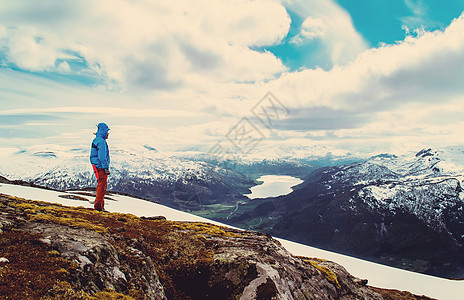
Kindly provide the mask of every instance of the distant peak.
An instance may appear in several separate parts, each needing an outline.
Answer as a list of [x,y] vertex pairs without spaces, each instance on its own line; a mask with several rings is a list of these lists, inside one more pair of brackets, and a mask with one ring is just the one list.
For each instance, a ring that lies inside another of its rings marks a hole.
[[144,148],[151,151],[158,152],[158,150],[153,147],[152,147],[148,145],[143,145]]
[[433,154],[431,148],[425,149],[425,148],[421,150],[414,156],[419,157],[433,156],[436,154],[436,150]]
[[56,157],[56,153],[52,151],[41,151],[33,153],[34,156],[45,157]]
[[371,159],[382,158],[387,158],[391,159],[398,158],[398,156],[393,154],[385,153],[381,153],[383,154],[379,154],[371,157]]

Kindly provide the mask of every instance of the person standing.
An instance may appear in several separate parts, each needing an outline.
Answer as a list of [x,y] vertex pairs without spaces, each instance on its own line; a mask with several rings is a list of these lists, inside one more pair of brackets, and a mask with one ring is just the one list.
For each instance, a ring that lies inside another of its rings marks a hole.
[[105,211],[104,206],[104,197],[106,192],[108,175],[110,174],[109,168],[110,162],[109,150],[108,148],[107,141],[109,133],[109,128],[107,124],[103,123],[100,123],[97,125],[98,129],[95,134],[96,136],[92,142],[91,146],[90,159],[97,181],[96,196],[94,207],[97,210],[101,211]]

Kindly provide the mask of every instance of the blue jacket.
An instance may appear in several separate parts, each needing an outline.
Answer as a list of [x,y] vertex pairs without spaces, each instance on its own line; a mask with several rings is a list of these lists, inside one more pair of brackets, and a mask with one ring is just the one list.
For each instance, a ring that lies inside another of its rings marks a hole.
[[98,128],[95,139],[92,142],[90,156],[90,160],[91,164],[93,164],[98,168],[107,170],[109,169],[110,159],[108,146],[106,140],[108,137],[108,133],[109,127],[104,123],[99,123]]

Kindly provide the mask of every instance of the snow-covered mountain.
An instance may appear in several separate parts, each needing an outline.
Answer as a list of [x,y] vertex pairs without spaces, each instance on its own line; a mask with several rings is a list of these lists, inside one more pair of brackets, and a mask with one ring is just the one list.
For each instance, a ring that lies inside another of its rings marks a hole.
[[241,207],[242,214],[229,219],[231,223],[240,226],[255,224],[256,229],[275,235],[316,246],[422,272],[443,276],[456,277],[464,277],[464,203],[463,198],[464,148],[452,147],[438,150],[424,149],[414,154],[398,156],[383,154],[362,162],[319,169],[310,174],[303,185],[292,193],[282,197],[251,202]]
[[[127,193],[165,204],[185,211],[202,210],[204,205],[220,203],[234,204],[239,200],[247,198],[241,195],[249,192],[249,188],[256,183],[251,179],[268,174],[279,174],[303,177],[321,166],[334,165],[355,161],[355,158],[345,156],[346,152],[326,147],[284,147],[271,151],[261,146],[248,155],[220,157],[193,149],[175,152],[161,152],[148,145],[126,145],[124,149],[110,146],[111,172],[108,183],[109,190]],[[22,180],[60,190],[94,187],[96,182],[89,160],[89,148],[71,148],[64,145],[47,145],[37,145],[20,149],[0,149],[0,175],[12,180]]]
[[[245,176],[238,173],[216,165],[187,157],[174,153],[161,153],[146,145],[126,150],[115,148],[110,148],[111,158],[111,175],[108,182],[108,189],[128,193],[172,206],[188,210],[199,204],[217,201],[226,201],[226,198],[242,197],[241,194],[254,183]],[[39,185],[61,190],[88,188],[96,186],[96,181],[89,160],[89,149],[69,149],[63,146],[55,145],[32,146],[23,150],[12,149],[8,151],[3,151],[0,166],[0,175],[10,179],[28,181]]]
[[[69,149],[63,146],[55,145],[38,145],[3,155],[6,160],[2,162],[2,176],[13,177],[28,181],[36,180],[47,185],[57,185],[57,188],[67,189],[76,185],[86,184],[91,185],[96,183],[89,160],[89,149]],[[171,155],[157,152],[156,149],[145,146],[138,149],[126,150],[111,148],[111,167],[113,182],[120,176],[135,174],[141,179],[146,179],[162,181],[175,181],[193,174],[200,179],[207,179],[210,168],[203,163],[187,160]]]
[[[372,210],[381,211],[387,214],[394,214],[400,211],[405,211],[415,216],[438,231],[450,231],[447,227],[449,222],[463,222],[462,215],[464,192],[464,149],[450,148],[443,150],[433,150],[429,148],[421,150],[413,156],[404,156],[400,157],[385,155],[374,157],[362,163],[342,167],[332,175],[332,179],[327,183],[348,184],[359,188],[357,197]],[[356,202],[350,198],[348,209],[356,211]],[[460,243],[464,243],[464,235],[454,236]],[[445,215],[455,209],[456,211],[451,220]]]

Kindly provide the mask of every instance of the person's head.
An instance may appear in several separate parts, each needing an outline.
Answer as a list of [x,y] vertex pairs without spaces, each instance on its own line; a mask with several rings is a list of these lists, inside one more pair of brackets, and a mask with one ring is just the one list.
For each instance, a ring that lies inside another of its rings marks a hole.
[[108,137],[110,128],[109,128],[107,124],[102,122],[97,125],[97,131],[96,135],[105,139],[109,138]]

